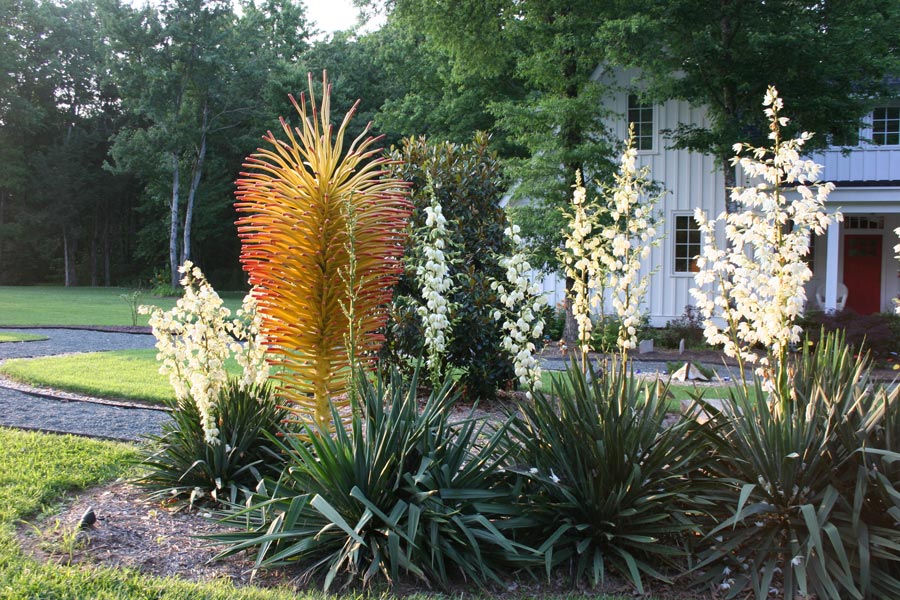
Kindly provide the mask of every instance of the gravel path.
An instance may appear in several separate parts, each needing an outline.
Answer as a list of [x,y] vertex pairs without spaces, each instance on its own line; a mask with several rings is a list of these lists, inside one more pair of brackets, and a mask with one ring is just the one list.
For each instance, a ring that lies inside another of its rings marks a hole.
[[[55,394],[47,389],[37,393],[25,391],[0,379],[0,425],[28,429],[136,441],[149,434],[159,434],[163,423],[169,419],[168,413],[160,409],[117,406],[98,402],[93,399],[73,394]],[[27,329],[20,332],[48,336],[48,340],[41,341],[0,343],[0,359],[37,357],[78,352],[91,352],[147,348],[153,348],[155,341],[151,335],[60,329]]]
[[115,333],[85,330],[59,329],[3,329],[3,333],[15,333],[45,335],[49,340],[37,341],[0,343],[0,360],[15,358],[24,358],[71,353],[153,348],[155,344],[155,338],[149,334],[133,334]]

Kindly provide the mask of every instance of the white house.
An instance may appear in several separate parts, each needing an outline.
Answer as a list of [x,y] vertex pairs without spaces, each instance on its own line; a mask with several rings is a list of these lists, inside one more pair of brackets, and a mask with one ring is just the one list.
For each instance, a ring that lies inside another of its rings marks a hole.
[[[893,247],[898,241],[894,231],[900,224],[900,101],[876,107],[866,119],[857,144],[846,153],[846,147],[830,148],[810,156],[824,167],[822,179],[836,184],[826,208],[831,211],[841,210],[845,221],[831,226],[826,235],[815,238],[809,260],[815,277],[806,287],[810,308],[834,309],[843,306],[862,314],[891,310],[900,289],[900,265],[894,256]],[[652,254],[651,267],[654,271],[644,309],[655,327],[683,315],[685,306],[693,303],[689,291],[693,285],[694,257],[700,252],[701,236],[693,217],[694,208],[699,207],[713,219],[725,210],[724,176],[712,157],[684,150],[668,149],[660,130],[673,129],[680,123],[704,124],[705,110],[680,101],[669,101],[659,105],[643,104],[635,93],[631,93],[633,71],[607,71],[620,91],[610,99],[612,110],[622,117],[609,124],[617,139],[625,139],[629,123],[634,123],[640,164],[650,166],[650,177],[661,184],[667,192],[658,207],[664,219],[664,241]],[[558,301],[564,297],[563,286],[557,278],[550,277],[543,284],[553,300]],[[790,116],[790,103],[786,98],[785,115]]]

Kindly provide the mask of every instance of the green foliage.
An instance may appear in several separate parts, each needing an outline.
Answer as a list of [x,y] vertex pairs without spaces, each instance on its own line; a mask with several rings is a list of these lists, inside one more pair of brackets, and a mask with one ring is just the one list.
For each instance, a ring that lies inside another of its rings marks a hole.
[[171,410],[172,421],[164,424],[162,436],[150,436],[151,445],[147,447],[141,462],[146,471],[135,482],[151,491],[151,498],[188,500],[191,506],[196,501],[205,501],[207,496],[214,502],[237,502],[240,489],[253,488],[269,469],[276,469],[281,460],[271,441],[288,413],[278,406],[270,386],[252,386],[242,389],[237,378],[231,377],[216,400],[216,409],[219,444],[210,444],[206,441],[197,404],[189,399],[184,401],[170,400],[167,404]]
[[554,381],[552,393],[536,392],[533,404],[520,405],[521,416],[514,416],[510,430],[512,439],[518,446],[518,472],[530,482],[522,498],[522,512],[535,522],[527,537],[539,544],[547,565],[572,564],[577,580],[587,578],[596,586],[611,571],[629,580],[643,594],[645,577],[667,580],[665,569],[686,554],[682,543],[687,534],[697,531],[688,508],[697,489],[691,478],[705,452],[694,437],[687,435],[687,421],[664,426],[667,410],[665,398],[654,382],[640,382],[625,374],[623,367],[614,364],[604,377],[592,371],[586,376],[576,367],[570,367],[565,378]]
[[545,328],[544,326],[545,338],[556,341],[562,338],[565,325],[565,309],[560,305],[555,307],[549,306],[545,307],[544,314]]
[[[424,138],[404,140],[402,147],[393,149],[392,157],[403,162],[394,167],[392,175],[412,183],[411,199],[416,204],[411,221],[412,228],[422,228],[425,222],[425,207],[429,206],[431,199],[427,191],[426,175],[430,176],[436,198],[440,202],[458,262],[451,266],[450,274],[456,279],[456,287],[449,300],[457,307],[451,317],[454,326],[446,359],[449,364],[464,371],[460,384],[465,398],[492,398],[499,387],[505,386],[513,377],[511,362],[500,347],[501,329],[491,314],[499,302],[489,283],[504,276],[496,257],[507,251],[508,243],[504,234],[507,218],[498,203],[506,189],[498,157],[488,149],[488,136],[479,133],[471,144],[429,143]],[[422,298],[410,269],[397,285],[383,355],[395,364],[402,364],[405,356],[420,356],[423,338],[422,327],[414,310]],[[407,247],[407,258],[415,252],[414,248]]]
[[703,316],[693,305],[686,305],[682,316],[667,322],[665,327],[648,331],[647,334],[653,338],[655,343],[661,347],[673,349],[679,347],[681,340],[685,342],[686,348],[694,348],[707,347],[703,332]]
[[[734,142],[747,141],[759,146],[769,130],[757,106],[767,87],[774,84],[794,108],[794,125],[802,130],[846,134],[858,131],[859,122],[879,94],[885,94],[890,74],[897,72],[898,5],[890,0],[854,0],[827,6],[814,0],[711,4],[702,0],[640,0],[624,5],[601,26],[596,39],[610,48],[610,63],[640,68],[643,90],[655,101],[680,99],[707,109],[708,124],[701,126],[691,123],[678,124],[670,133],[676,146],[715,155],[726,172],[725,188],[733,185],[733,169],[725,168]],[[825,144],[828,138],[820,134],[812,143]],[[792,23],[788,31],[784,27],[784,22]],[[873,43],[858,43],[863,39]]]
[[[602,320],[595,320],[593,328],[591,332],[591,349],[594,351],[607,353],[616,351],[617,347],[617,341],[621,324],[621,320],[614,315],[604,315]],[[647,316],[643,315],[640,322],[637,335],[639,339],[645,339],[649,329],[649,320]]]
[[286,436],[282,449],[288,460],[279,479],[263,481],[245,509],[237,505],[224,518],[226,522],[245,527],[245,531],[216,535],[216,539],[231,544],[223,556],[249,548],[257,548],[256,568],[300,562],[306,578],[323,574],[326,591],[338,577],[368,585],[380,579],[393,583],[402,575],[414,575],[425,582],[443,585],[458,574],[477,583],[500,579],[499,567],[519,559],[519,547],[508,539],[509,530],[529,524],[510,503],[502,468],[508,450],[503,450],[504,428],[492,431],[472,416],[452,423],[448,411],[455,398],[448,383],[434,390],[420,409],[416,395],[417,375],[406,381],[395,369],[387,380],[380,375],[374,383],[360,375],[349,429],[340,428],[334,433],[304,425],[306,436]]
[[749,593],[761,600],[768,597],[771,586],[783,588],[784,598],[815,596],[824,599],[896,597],[900,591],[900,537],[897,526],[900,511],[897,469],[900,453],[897,442],[898,388],[889,389],[870,380],[867,358],[854,359],[842,337],[829,333],[812,352],[806,348],[793,367],[793,380],[768,400],[758,380],[755,390],[737,387],[720,411],[700,400],[712,418],[696,432],[707,437],[717,458],[706,467],[714,486],[707,497],[714,526],[708,531],[698,568],[730,598]]

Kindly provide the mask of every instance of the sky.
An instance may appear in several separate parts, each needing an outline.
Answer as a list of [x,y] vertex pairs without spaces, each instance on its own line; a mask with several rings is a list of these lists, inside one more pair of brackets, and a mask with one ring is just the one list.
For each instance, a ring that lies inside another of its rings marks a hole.
[[351,0],[306,0],[307,12],[307,17],[316,23],[318,29],[328,33],[353,27],[356,23],[358,11],[353,5]]

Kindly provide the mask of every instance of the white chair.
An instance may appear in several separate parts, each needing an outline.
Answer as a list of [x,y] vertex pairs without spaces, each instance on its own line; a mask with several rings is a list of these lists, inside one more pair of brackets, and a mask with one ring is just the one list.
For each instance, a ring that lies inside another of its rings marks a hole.
[[[837,290],[837,294],[835,310],[840,311],[844,310],[847,301],[848,293],[848,289],[846,285],[842,283],[838,283]],[[823,310],[825,310],[825,284],[821,284],[816,290],[815,294],[818,305]]]

